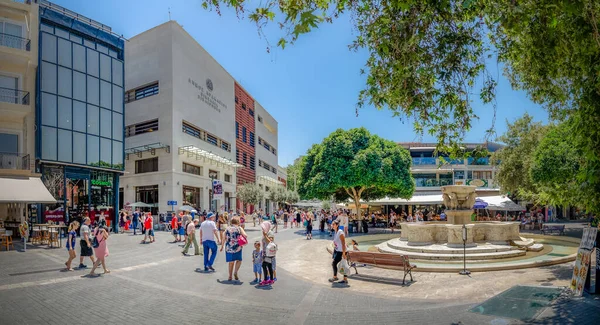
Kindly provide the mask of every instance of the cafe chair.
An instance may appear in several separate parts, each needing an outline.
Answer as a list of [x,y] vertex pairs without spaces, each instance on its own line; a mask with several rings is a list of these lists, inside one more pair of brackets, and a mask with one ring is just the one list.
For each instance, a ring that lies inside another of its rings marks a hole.
[[32,232],[31,243],[34,245],[41,244],[42,238],[42,233],[40,228],[39,227],[35,227]]
[[60,247],[59,235],[59,231],[57,230],[50,230],[49,233],[49,242],[50,246],[55,247]]
[[10,248],[11,245],[14,250],[14,247],[12,237],[12,231],[5,231],[4,234],[0,234],[1,246],[6,247],[7,252],[8,250],[9,252]]

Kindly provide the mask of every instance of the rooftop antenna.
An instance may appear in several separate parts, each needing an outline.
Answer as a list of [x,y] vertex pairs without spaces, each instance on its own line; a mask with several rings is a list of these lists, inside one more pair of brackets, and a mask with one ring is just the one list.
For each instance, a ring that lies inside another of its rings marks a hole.
[[169,21],[171,21],[171,16],[170,7],[168,7],[168,9]]

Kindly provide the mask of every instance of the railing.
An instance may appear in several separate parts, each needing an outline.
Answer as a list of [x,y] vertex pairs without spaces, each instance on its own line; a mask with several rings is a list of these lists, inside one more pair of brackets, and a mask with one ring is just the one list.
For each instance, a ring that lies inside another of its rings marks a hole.
[[439,181],[435,179],[421,179],[417,178],[415,179],[416,185],[416,187],[437,187],[449,185],[453,185],[453,180],[451,179],[440,179]]
[[28,39],[13,35],[10,34],[0,33],[0,45],[6,47],[30,51],[30,45],[31,41]]
[[440,157],[440,162],[444,164],[457,165],[463,165],[464,163],[464,159],[460,158],[454,159],[452,159],[448,157]]
[[490,163],[490,161],[488,157],[484,157],[480,158],[468,158],[468,164],[471,165],[489,165]]
[[412,158],[412,164],[415,165],[436,165],[436,158],[434,157],[422,157],[420,158]]
[[70,17],[87,24],[105,31],[113,33],[110,27],[103,24],[87,17],[81,15],[77,13],[48,1],[44,0],[39,1],[40,6],[47,7],[59,12]]
[[29,99],[30,97],[28,91],[25,91],[14,89],[0,87],[0,102],[12,103],[14,104],[29,105],[30,101]]
[[0,153],[0,169],[9,169],[30,170],[30,158],[29,154],[25,155],[12,153]]

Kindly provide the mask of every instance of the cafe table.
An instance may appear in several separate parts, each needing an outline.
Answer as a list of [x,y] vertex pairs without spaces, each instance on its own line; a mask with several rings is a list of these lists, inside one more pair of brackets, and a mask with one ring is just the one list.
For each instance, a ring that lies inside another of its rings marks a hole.
[[51,248],[55,246],[53,246],[53,242],[52,237],[54,232],[58,238],[59,246],[57,247],[62,247],[62,238],[61,234],[63,234],[64,230],[62,230],[67,228],[67,226],[65,225],[48,225],[49,232],[50,236],[50,242],[49,244]]

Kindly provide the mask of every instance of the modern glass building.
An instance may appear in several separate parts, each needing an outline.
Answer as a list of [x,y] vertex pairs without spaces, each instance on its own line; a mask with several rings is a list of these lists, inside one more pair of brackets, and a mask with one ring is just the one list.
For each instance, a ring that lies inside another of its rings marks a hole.
[[40,221],[67,221],[88,216],[95,220],[102,212],[108,220],[114,220],[118,199],[118,188],[119,176],[123,171],[124,143],[124,43],[123,39],[113,33],[109,27],[49,2],[40,0],[39,57],[36,104],[36,154],[37,166],[45,184],[58,201],[57,205],[48,205],[41,207]]

